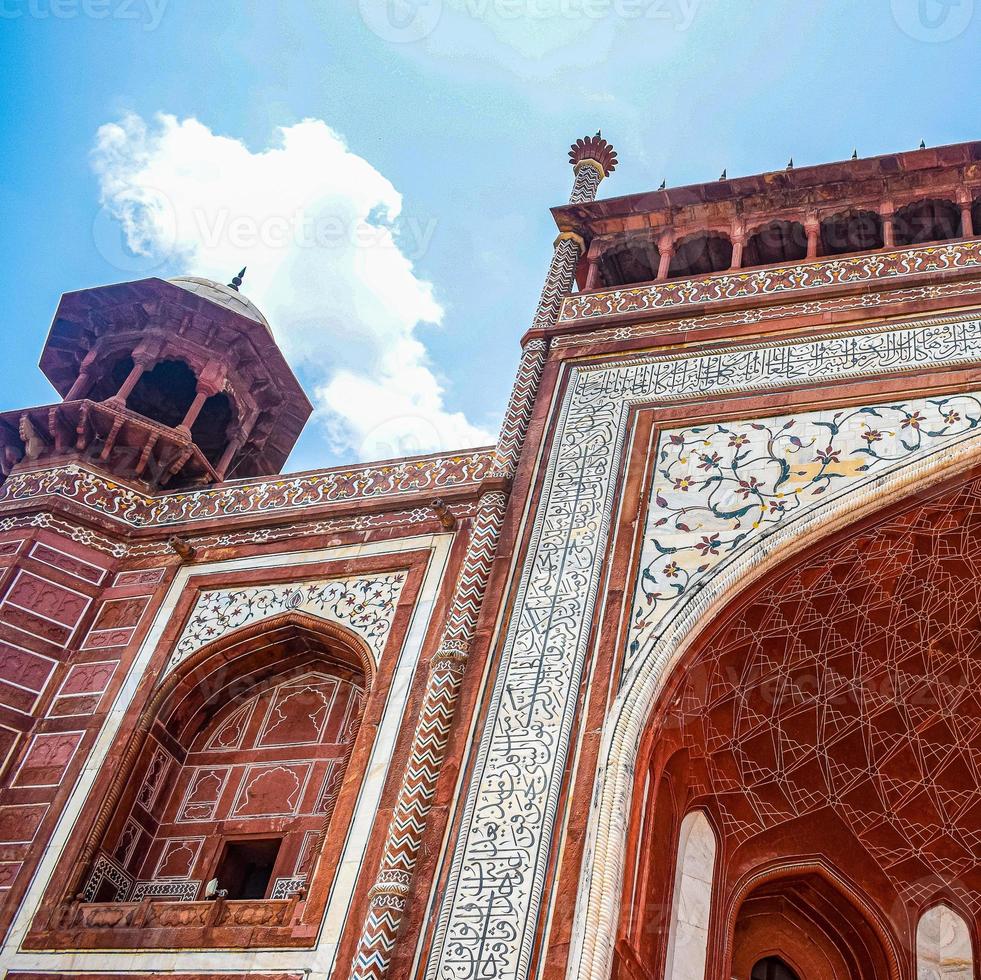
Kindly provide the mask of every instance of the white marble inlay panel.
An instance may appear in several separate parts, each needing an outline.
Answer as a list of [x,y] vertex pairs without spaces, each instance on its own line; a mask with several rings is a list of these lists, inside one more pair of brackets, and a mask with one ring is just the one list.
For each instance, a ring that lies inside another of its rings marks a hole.
[[401,570],[382,574],[211,591],[204,592],[198,599],[167,666],[167,674],[194,652],[233,630],[287,612],[303,612],[345,627],[360,636],[370,646],[376,666],[392,624],[399,597],[408,574]]

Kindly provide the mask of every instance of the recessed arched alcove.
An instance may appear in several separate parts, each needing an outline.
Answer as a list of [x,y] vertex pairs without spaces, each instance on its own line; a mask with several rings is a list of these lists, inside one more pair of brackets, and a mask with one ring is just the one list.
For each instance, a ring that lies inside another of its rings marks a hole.
[[896,245],[909,245],[954,239],[960,236],[961,232],[960,210],[952,201],[928,199],[911,203],[897,210],[894,217],[894,235]]
[[212,878],[228,900],[265,901],[286,899],[307,887],[315,872],[359,726],[371,675],[370,656],[361,642],[341,628],[301,613],[290,613],[238,631],[192,655],[163,680],[142,714],[94,831],[91,869],[80,892],[87,902],[138,902],[149,898],[191,903],[205,898],[205,886]]
[[807,235],[802,223],[794,221],[776,220],[754,230],[747,240],[742,259],[742,266],[749,267],[784,262],[796,262],[807,256]]
[[882,943],[864,913],[824,875],[811,871],[776,877],[751,889],[739,904],[732,941],[731,976],[743,980],[823,980],[828,977],[855,980],[880,980],[894,974]]
[[601,254],[598,261],[600,274],[603,284],[608,287],[655,281],[658,272],[660,256],[656,243],[648,236],[638,235],[612,245]]
[[[654,977],[663,976],[670,931],[664,918],[681,855],[664,841],[677,839],[684,814],[703,809],[719,833],[719,863],[712,890],[706,976],[750,977],[756,962],[777,955],[803,980],[815,975],[912,980],[919,916],[938,895],[964,911],[970,935],[981,919],[981,790],[976,768],[981,752],[981,485],[971,480],[898,503],[775,567],[717,613],[666,678],[643,737],[629,849],[620,941],[631,948],[619,961],[638,963]],[[823,966],[804,957],[804,947],[820,950]]]
[[836,255],[883,248],[882,220],[878,213],[868,210],[849,210],[824,218],[820,225],[821,255]]
[[686,238],[676,244],[674,253],[669,268],[669,277],[674,278],[704,275],[730,268],[732,261],[732,243],[728,237],[720,233],[699,233]]

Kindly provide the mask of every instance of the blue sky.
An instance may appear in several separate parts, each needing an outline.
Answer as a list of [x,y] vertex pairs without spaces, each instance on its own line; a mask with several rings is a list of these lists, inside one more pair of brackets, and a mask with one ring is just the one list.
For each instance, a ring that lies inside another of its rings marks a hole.
[[861,155],[980,138],[981,0],[834,0],[819,4],[693,0],[343,0],[222,3],[186,0],[0,0],[0,174],[0,262],[6,353],[0,364],[0,410],[51,401],[53,392],[34,366],[61,292],[151,274],[200,273],[228,279],[242,263],[251,266],[244,289],[268,314],[317,409],[289,465],[296,469],[484,441],[497,431],[524,332],[546,271],[554,230],[547,207],[566,201],[572,175],[564,158],[569,142],[600,127],[619,152],[621,165],[600,193],[609,196],[715,178],[725,166],[730,176],[843,158],[856,146]]

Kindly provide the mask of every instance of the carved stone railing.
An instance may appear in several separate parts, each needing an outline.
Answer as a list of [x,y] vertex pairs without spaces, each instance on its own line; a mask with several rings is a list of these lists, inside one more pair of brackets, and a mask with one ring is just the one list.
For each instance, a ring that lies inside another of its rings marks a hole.
[[204,901],[174,901],[149,898],[138,902],[76,903],[70,909],[64,924],[73,928],[92,929],[133,930],[262,926],[279,927],[290,925],[303,892],[302,888],[287,899],[231,900],[220,898]]

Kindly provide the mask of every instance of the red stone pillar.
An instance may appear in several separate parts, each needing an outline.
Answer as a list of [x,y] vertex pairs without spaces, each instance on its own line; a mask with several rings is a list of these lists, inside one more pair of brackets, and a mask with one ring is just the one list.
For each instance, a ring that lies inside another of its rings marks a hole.
[[806,258],[810,259],[818,257],[820,237],[820,223],[816,213],[810,211],[805,218],[804,226],[807,238],[807,247]]
[[746,242],[745,225],[741,222],[734,222],[731,231],[732,252],[730,269],[737,270],[742,267],[743,255]]
[[225,381],[225,371],[222,365],[216,361],[210,361],[202,372],[198,379],[196,395],[178,428],[189,434],[192,427],[207,399],[221,391]]
[[882,222],[883,247],[890,248],[895,247],[894,222],[894,207],[892,202],[883,202],[879,209]]
[[79,374],[69,391],[64,397],[64,401],[69,401],[84,398],[92,383],[91,368],[96,356],[96,350],[90,350],[82,360]]
[[673,258],[675,249],[673,234],[667,233],[660,238],[659,247],[660,258],[657,276],[657,281],[663,281],[667,279],[669,275],[671,262]]
[[973,237],[975,233],[973,227],[972,206],[972,202],[970,194],[966,189],[961,189],[958,194],[958,202],[961,214],[961,237]]
[[587,275],[584,287],[585,292],[598,288],[602,285],[599,267],[599,257],[602,252],[602,245],[600,239],[594,239],[590,244],[587,254],[588,268]]
[[150,365],[149,361],[136,360],[133,367],[117,392],[110,400],[124,404],[141,377],[146,370]]

